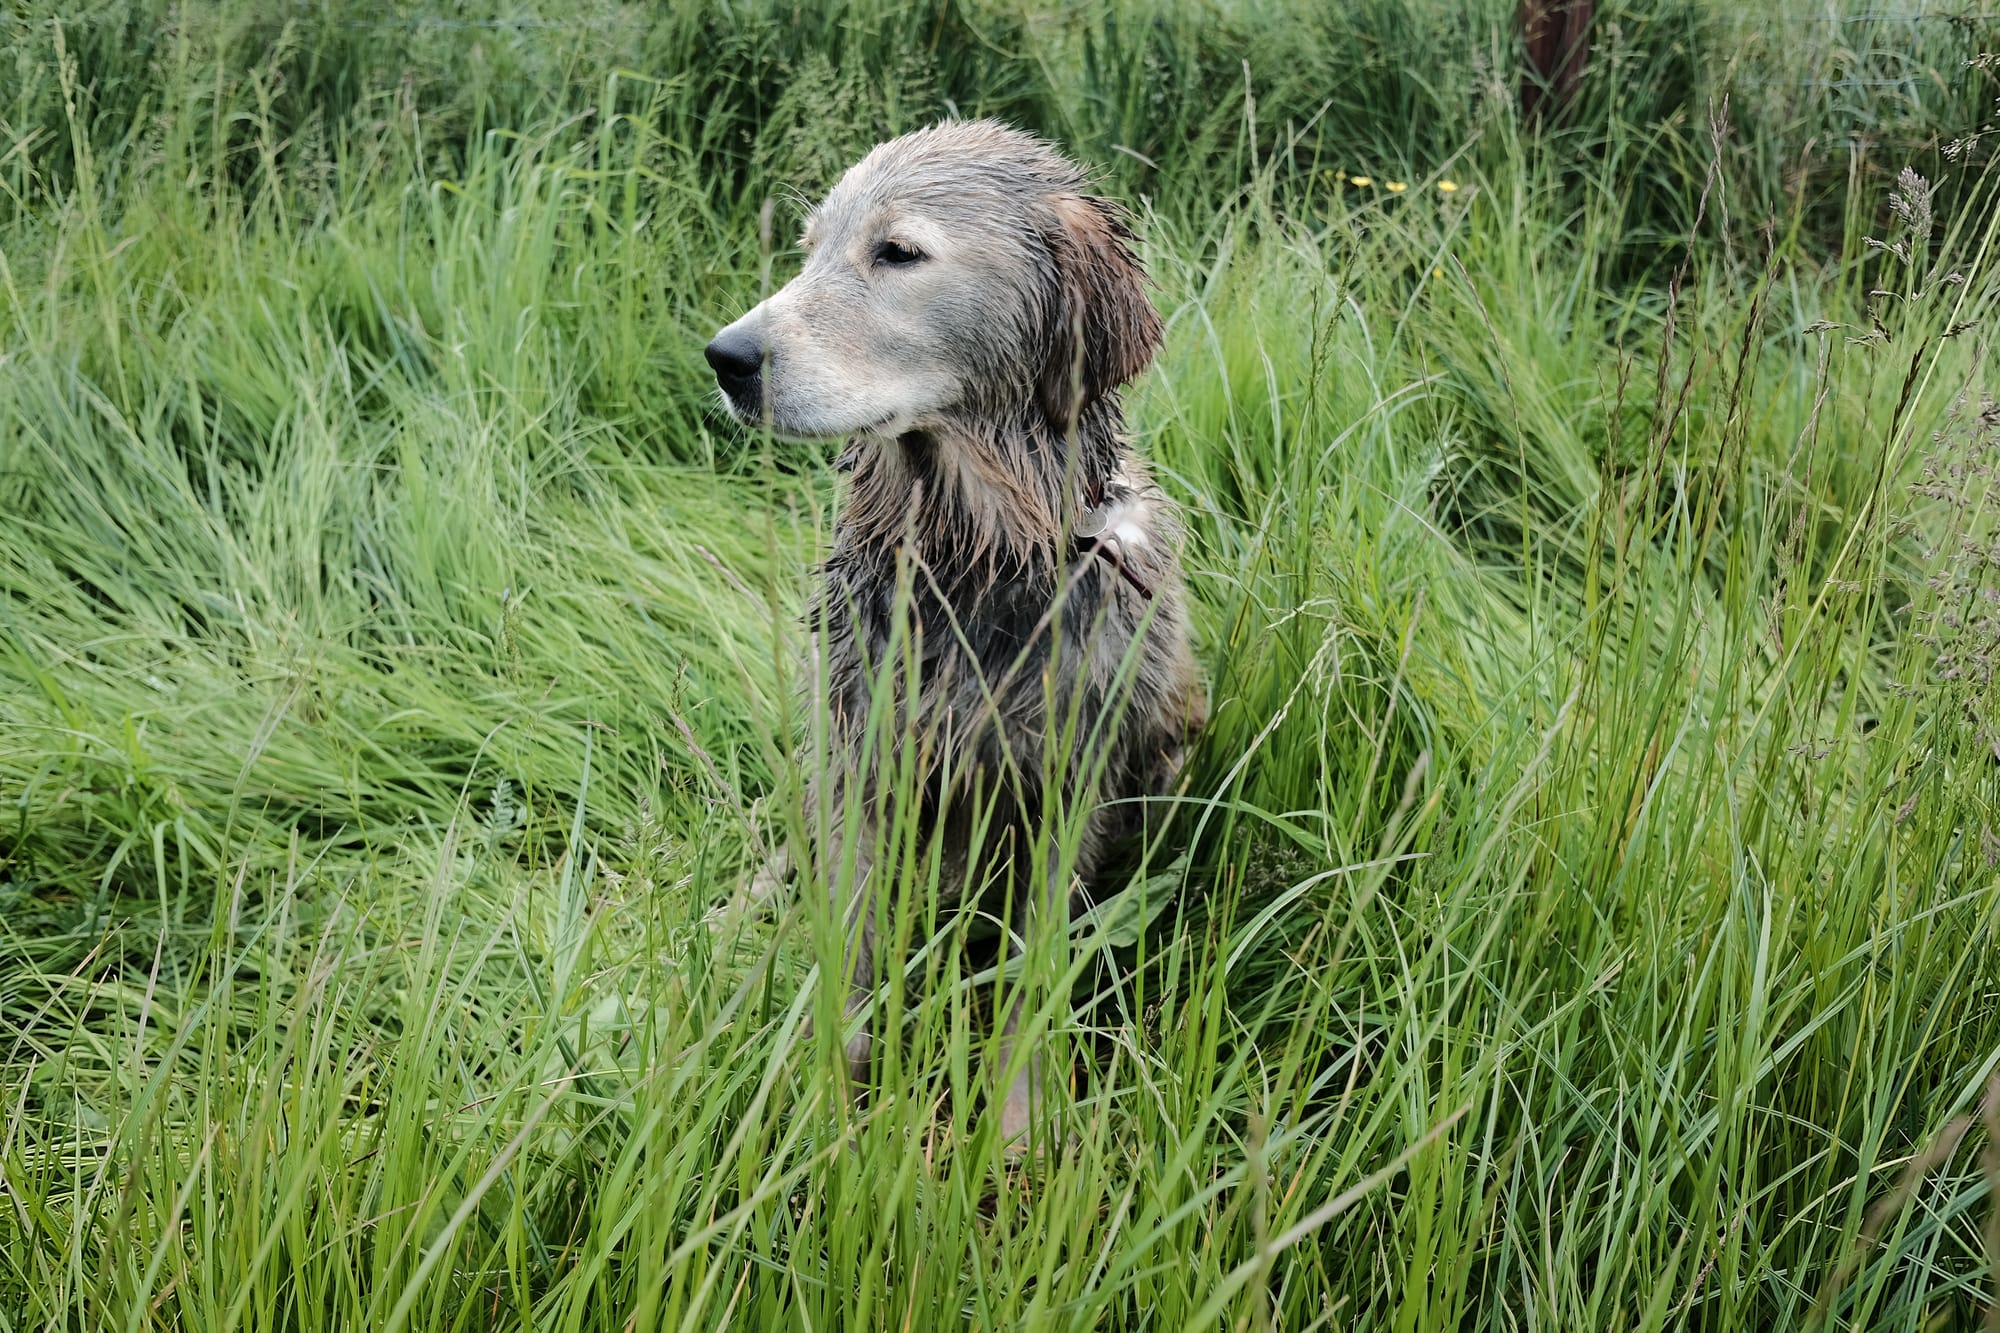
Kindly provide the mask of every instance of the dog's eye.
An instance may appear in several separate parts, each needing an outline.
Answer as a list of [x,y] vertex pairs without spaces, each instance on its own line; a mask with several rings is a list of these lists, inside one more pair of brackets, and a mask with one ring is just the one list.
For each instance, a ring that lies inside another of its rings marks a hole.
[[880,266],[905,267],[918,263],[925,257],[922,252],[893,240],[886,240],[879,243],[874,252],[875,263]]

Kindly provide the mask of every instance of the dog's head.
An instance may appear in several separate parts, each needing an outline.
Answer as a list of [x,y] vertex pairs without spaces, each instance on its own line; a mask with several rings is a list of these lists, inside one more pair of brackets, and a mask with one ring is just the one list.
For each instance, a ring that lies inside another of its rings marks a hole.
[[897,436],[968,416],[1037,414],[1061,432],[1082,409],[1142,372],[1162,336],[1121,209],[1088,193],[1082,171],[1045,142],[992,121],[948,122],[881,144],[849,171],[810,217],[801,243],[807,258],[797,278],[717,335],[705,350],[732,415],[794,437]]

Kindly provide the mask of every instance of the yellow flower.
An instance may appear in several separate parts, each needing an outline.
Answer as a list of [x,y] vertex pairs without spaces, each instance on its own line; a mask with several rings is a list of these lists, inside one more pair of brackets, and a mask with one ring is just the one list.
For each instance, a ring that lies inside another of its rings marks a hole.
[[1442,193],[1448,194],[1456,192],[1459,188],[1456,182],[1449,179],[1440,179],[1437,183],[1437,189]]
[[1367,176],[1359,175],[1350,177],[1351,184],[1358,187],[1367,187],[1373,184],[1372,178]]
[[1444,276],[1444,272],[1441,267],[1434,267],[1432,271],[1432,275],[1434,279],[1442,279]]
[[1393,193],[1399,193],[1403,192],[1408,188],[1406,182],[1394,181],[1389,181],[1384,183],[1388,190]]

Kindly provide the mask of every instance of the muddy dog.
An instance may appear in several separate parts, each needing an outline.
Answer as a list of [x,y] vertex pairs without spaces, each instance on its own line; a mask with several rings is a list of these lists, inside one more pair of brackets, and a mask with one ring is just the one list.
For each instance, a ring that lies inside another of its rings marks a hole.
[[[947,898],[1022,889],[1013,918],[1032,929],[1076,878],[1087,885],[1109,851],[1136,829],[1135,799],[1165,792],[1207,710],[1188,637],[1175,514],[1125,435],[1118,392],[1150,363],[1162,336],[1122,209],[1092,194],[1081,170],[1044,141],[992,121],[944,122],[880,145],[847,172],[806,223],[802,272],[708,343],[706,355],[731,415],[785,437],[848,439],[841,464],[852,473],[809,618],[832,760],[811,784],[812,880],[836,886],[852,915],[850,1015],[872,992],[878,835],[898,818],[889,772],[914,755],[921,771],[913,816],[938,857]],[[1068,874],[1044,830],[1057,810],[1089,812]],[[1013,1143],[1029,1128],[1031,1061],[1005,1095],[1001,1133]],[[870,701],[883,681],[896,710],[893,745],[870,744]],[[857,1077],[866,1072],[867,1033],[846,1048]]]

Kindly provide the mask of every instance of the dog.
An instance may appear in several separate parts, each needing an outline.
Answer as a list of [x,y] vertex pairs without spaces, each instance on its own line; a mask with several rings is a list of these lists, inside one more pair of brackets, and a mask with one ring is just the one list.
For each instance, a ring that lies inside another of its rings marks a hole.
[[[808,783],[811,878],[836,887],[850,918],[848,1016],[873,993],[881,834],[912,817],[938,859],[944,898],[1009,893],[1029,931],[1139,829],[1139,799],[1167,792],[1207,712],[1189,634],[1176,513],[1124,432],[1119,390],[1146,370],[1163,338],[1124,210],[1091,192],[1083,171],[1046,141],[994,121],[948,121],[878,145],[846,173],[806,221],[798,276],[715,336],[704,350],[728,414],[781,437],[848,440],[839,464],[850,476],[808,615],[818,699],[833,757]],[[1029,1059],[1006,1092],[1000,1132],[1011,1145],[1030,1131],[1035,1064]],[[1089,812],[1068,872],[1048,830],[1057,810]],[[869,739],[878,684],[894,704],[892,743]],[[861,1032],[845,1048],[858,1085],[867,1073],[870,1037]],[[1003,1065],[1011,1065],[1018,1004],[1003,1030]],[[918,779],[900,790],[890,774],[913,761]]]

